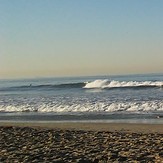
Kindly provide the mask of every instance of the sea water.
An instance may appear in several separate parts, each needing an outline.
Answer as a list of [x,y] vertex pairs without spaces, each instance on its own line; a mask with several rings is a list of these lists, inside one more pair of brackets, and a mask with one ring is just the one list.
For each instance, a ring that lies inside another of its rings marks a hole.
[[163,74],[154,74],[150,75],[136,75],[114,76],[105,76],[83,77],[47,78],[24,79],[16,80],[0,80],[0,121],[27,121],[31,122],[33,121],[42,122],[53,121],[58,122],[63,121],[70,121],[74,122],[78,121],[87,122],[126,122],[163,123]]

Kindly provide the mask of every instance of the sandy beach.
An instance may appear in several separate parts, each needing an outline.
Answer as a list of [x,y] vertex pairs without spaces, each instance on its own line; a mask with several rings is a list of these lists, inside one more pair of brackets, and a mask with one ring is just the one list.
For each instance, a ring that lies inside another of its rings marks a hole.
[[8,123],[4,123],[0,122],[0,162],[145,162],[156,162],[160,163],[163,162],[163,129],[163,124],[135,124],[103,123]]

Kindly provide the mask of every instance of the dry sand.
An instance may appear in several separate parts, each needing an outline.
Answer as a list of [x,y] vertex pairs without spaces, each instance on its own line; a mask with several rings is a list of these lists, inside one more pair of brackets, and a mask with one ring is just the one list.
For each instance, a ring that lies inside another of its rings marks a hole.
[[38,163],[44,162],[49,163],[53,162],[64,163],[72,162],[85,163],[93,162],[96,163],[114,163],[112,162],[121,163],[134,163],[163,163],[163,124],[130,124],[108,123],[24,123],[4,123],[0,122],[0,162],[11,162]]

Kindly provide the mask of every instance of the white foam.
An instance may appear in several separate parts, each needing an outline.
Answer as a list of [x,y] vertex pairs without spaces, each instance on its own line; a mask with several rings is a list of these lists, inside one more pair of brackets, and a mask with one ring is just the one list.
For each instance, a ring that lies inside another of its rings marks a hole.
[[16,112],[33,111],[37,110],[39,112],[81,112],[110,112],[125,111],[130,112],[145,111],[163,111],[163,101],[151,101],[145,102],[147,101],[143,101],[139,102],[116,102],[112,103],[106,102],[98,102],[94,103],[88,102],[84,103],[72,104],[53,104],[55,105],[42,104],[35,107],[31,107],[26,105],[16,106],[9,105],[7,106],[0,106],[0,112]]
[[126,87],[131,87],[146,86],[151,86],[162,87],[163,85],[163,81],[154,81],[156,82],[148,81],[141,82],[135,81],[116,81],[114,80],[110,81],[106,79],[104,80],[94,80],[96,81],[85,83],[87,84],[83,87],[86,88],[102,88],[100,89],[107,88],[111,88]]
[[33,108],[29,107],[25,105],[18,106],[8,105],[6,106],[0,106],[0,112],[23,112],[30,111],[34,111]]
[[108,80],[94,80],[96,81],[85,83],[87,84],[83,87],[86,88],[102,88],[110,83],[109,82]]

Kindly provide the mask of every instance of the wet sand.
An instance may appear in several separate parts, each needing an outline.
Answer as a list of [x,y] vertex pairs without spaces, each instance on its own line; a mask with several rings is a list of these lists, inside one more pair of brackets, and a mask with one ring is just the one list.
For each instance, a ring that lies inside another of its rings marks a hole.
[[0,122],[0,162],[82,162],[139,162],[143,163],[150,162],[156,162],[160,163],[163,162],[163,124],[134,124],[102,123],[4,123]]
[[63,129],[67,129],[72,130],[70,129],[77,130],[82,130],[105,131],[112,131],[110,132],[118,131],[133,132],[152,133],[158,132],[159,133],[163,133],[163,124],[145,124],[139,123],[141,124],[135,123],[91,123],[71,122],[49,122],[28,122],[0,122],[0,126],[10,126],[29,127],[33,127],[44,128]]

